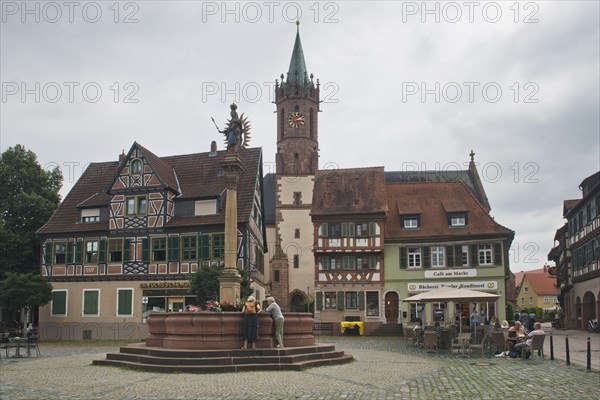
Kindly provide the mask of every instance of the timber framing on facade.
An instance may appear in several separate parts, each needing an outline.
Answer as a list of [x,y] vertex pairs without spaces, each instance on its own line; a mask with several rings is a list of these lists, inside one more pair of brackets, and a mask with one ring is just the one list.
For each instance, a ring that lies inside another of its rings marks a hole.
[[[223,265],[224,253],[225,192],[226,184],[221,164],[226,152],[217,150],[214,142],[210,152],[164,157],[160,157],[135,142],[128,153],[121,155],[119,161],[90,164],[48,222],[38,231],[42,244],[42,258],[41,273],[54,285],[53,301],[40,310],[40,332],[63,337],[65,332],[57,333],[54,324],[65,321],[75,324],[81,329],[88,323],[94,323],[93,336],[106,338],[113,323],[142,324],[150,311],[178,311],[195,303],[195,297],[189,293],[189,281],[198,269]],[[262,153],[260,148],[249,148],[239,153],[244,167],[238,187],[238,237],[237,266],[250,272],[255,286],[264,281],[265,232],[262,185]],[[143,337],[144,326],[136,325],[132,335]]]

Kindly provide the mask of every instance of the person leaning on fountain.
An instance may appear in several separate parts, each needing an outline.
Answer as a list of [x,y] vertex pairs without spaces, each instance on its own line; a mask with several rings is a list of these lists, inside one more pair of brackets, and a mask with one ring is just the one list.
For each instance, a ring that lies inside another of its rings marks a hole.
[[256,300],[253,296],[249,296],[242,309],[242,314],[244,315],[243,334],[244,340],[244,344],[242,348],[244,350],[248,348],[248,343],[250,342],[252,350],[256,348],[256,342],[258,338],[258,314],[261,310],[260,305],[256,301]]
[[275,331],[276,348],[283,348],[284,317],[279,306],[275,301],[274,297],[270,296],[272,297],[267,297],[268,306],[265,310],[265,312],[269,313],[274,321]]

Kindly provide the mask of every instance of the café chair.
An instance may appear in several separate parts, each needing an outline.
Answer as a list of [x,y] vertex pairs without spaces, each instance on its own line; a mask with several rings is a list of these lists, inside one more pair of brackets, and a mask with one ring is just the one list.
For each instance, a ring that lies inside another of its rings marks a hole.
[[41,355],[38,344],[38,337],[36,336],[31,336],[27,338],[26,346],[27,356],[30,357],[31,355],[31,349],[35,349],[38,357]]
[[12,347],[10,342],[8,336],[2,336],[0,340],[0,350],[4,349],[6,353],[6,356],[8,359],[9,355],[9,351],[11,347]]
[[541,352],[542,360],[544,359],[544,346],[545,334],[542,335],[533,335],[532,338],[532,342],[531,346],[525,346],[521,348],[521,356],[523,359],[526,352],[526,350],[527,350],[531,352],[531,359],[535,353],[535,351]]
[[437,354],[438,348],[438,337],[436,333],[432,331],[425,331],[424,334],[424,346],[427,352],[432,351],[433,351],[434,348]]

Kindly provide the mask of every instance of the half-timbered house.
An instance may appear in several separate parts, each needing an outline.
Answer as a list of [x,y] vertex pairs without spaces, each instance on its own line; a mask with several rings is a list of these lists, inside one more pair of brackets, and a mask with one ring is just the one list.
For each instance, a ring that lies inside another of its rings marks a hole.
[[[150,311],[179,312],[196,301],[190,293],[190,280],[197,269],[223,264],[226,184],[220,163],[226,151],[217,151],[214,141],[210,152],[160,157],[135,142],[127,154],[121,154],[118,161],[91,163],[48,222],[38,231],[42,244],[42,259],[41,272],[53,285],[53,300],[39,310],[39,334],[46,339],[73,338],[145,338],[145,321]],[[238,187],[238,267],[251,272],[258,282],[262,281],[265,239],[262,192],[262,152],[260,148],[250,148],[239,153],[243,166]],[[264,288],[256,287],[257,296],[264,299]]]

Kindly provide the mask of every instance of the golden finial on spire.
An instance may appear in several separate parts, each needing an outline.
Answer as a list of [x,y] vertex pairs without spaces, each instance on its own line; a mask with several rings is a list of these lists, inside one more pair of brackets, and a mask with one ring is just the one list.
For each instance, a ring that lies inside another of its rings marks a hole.
[[299,30],[300,20],[298,20],[296,21],[297,29],[298,30]]

